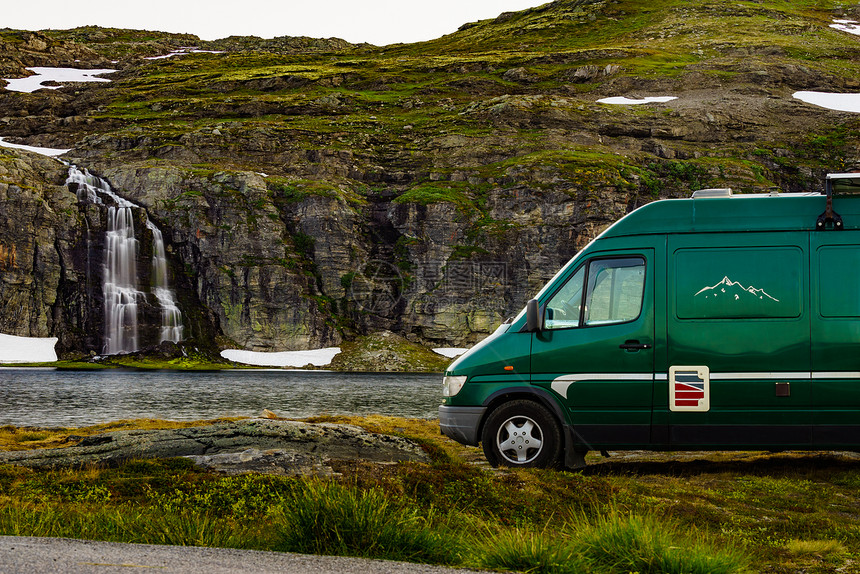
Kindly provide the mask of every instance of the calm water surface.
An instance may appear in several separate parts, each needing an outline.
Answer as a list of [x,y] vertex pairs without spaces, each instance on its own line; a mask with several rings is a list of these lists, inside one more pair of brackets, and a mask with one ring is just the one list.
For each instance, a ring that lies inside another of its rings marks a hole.
[[154,418],[176,420],[208,419],[224,416],[258,416],[265,407],[281,416],[299,418],[323,414],[381,414],[406,417],[437,417],[441,396],[441,374],[386,374],[269,370],[204,372],[150,371],[64,371],[49,369],[0,368],[0,425],[33,426],[81,426],[131,418]]

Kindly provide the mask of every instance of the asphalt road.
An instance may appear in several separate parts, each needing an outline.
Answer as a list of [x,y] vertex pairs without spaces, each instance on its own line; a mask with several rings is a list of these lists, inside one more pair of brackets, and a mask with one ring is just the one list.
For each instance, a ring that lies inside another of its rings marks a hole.
[[136,571],[174,574],[271,573],[286,574],[452,574],[475,572],[471,571],[399,562],[228,549],[127,544],[55,538],[13,537],[0,536],[0,574],[47,574],[51,573],[74,574],[131,574]]

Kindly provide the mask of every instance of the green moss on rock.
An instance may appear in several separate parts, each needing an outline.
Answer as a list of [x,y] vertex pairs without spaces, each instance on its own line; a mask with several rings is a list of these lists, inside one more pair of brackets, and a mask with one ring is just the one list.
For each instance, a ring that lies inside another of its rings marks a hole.
[[327,368],[335,370],[379,372],[443,372],[452,360],[442,356],[418,344],[411,342],[400,336],[388,331],[383,331],[355,339],[341,344],[342,352],[336,356]]

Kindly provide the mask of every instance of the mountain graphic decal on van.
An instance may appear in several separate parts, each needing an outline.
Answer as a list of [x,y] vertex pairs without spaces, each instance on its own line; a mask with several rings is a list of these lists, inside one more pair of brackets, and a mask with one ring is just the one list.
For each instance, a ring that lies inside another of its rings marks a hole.
[[751,286],[745,287],[738,282],[733,281],[726,275],[722,280],[715,285],[706,287],[695,293],[695,297],[702,295],[706,299],[726,299],[738,301],[741,300],[749,300],[752,298],[763,300],[770,300],[776,302],[780,301],[762,289]]

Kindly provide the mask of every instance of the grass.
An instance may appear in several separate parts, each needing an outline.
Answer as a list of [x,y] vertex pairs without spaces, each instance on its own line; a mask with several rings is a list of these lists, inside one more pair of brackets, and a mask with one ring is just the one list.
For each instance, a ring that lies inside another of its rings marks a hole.
[[237,368],[234,364],[224,361],[217,362],[203,358],[189,357],[181,357],[169,359],[160,359],[152,357],[136,356],[110,356],[102,360],[100,364],[120,368],[143,369],[161,369],[203,371],[219,370]]
[[[131,461],[119,467],[43,471],[0,465],[0,534],[55,536],[164,544],[184,544],[374,557],[489,569],[549,573],[705,572],[860,573],[860,462],[855,457],[831,454],[699,453],[695,456],[652,454],[626,459],[589,457],[589,469],[576,473],[547,470],[491,470],[480,463],[480,452],[440,437],[436,421],[376,416],[319,418],[314,421],[357,424],[370,430],[415,438],[431,454],[432,462],[378,465],[356,461],[333,462],[337,475],[328,479],[256,475],[220,476],[200,471],[185,459]],[[91,434],[99,429],[16,429],[5,426],[0,433],[0,449],[56,445],[62,436]],[[162,421],[128,421],[99,426],[100,430],[177,424]]]
[[699,537],[680,532],[677,526],[650,515],[633,515],[612,510],[594,519],[583,517],[569,524],[560,534],[556,533],[510,530],[495,535],[493,544],[486,549],[480,561],[481,567],[547,574],[625,574],[630,573],[717,574],[744,571],[747,562],[738,550],[731,548],[719,548]]
[[589,571],[622,574],[628,572],[660,572],[682,574],[728,573],[740,570],[746,561],[737,549],[716,549],[706,540],[688,532],[683,533],[669,521],[652,515],[628,515],[610,512],[578,526],[575,536],[575,554],[581,556]]
[[245,540],[228,522],[191,512],[187,513],[165,514],[125,507],[119,508],[77,508],[73,509],[53,507],[47,509],[26,505],[0,508],[0,531],[12,536],[33,536],[93,539],[117,542],[187,546],[201,546],[235,548],[243,547]]
[[332,482],[322,481],[303,482],[289,504],[281,507],[273,515],[277,539],[276,550],[312,554],[328,554],[447,564],[456,563],[460,540],[451,530],[433,524],[433,515],[408,506],[402,501],[390,498],[379,488],[360,490]]
[[15,368],[44,367],[65,370],[100,370],[116,368],[137,369],[160,369],[205,371],[242,368],[249,368],[248,366],[222,361],[217,362],[205,359],[190,357],[183,357],[171,359],[161,359],[154,357],[141,356],[115,356],[103,357],[97,361],[76,360],[72,359],[41,363],[0,363],[0,366]]
[[843,544],[836,540],[792,540],[785,545],[787,550],[790,554],[802,556],[832,556],[836,557],[847,553],[847,550]]
[[0,495],[5,502],[0,510],[0,533],[7,535],[65,537],[141,543],[228,547],[349,556],[485,568],[547,572],[627,572],[636,567],[642,572],[742,572],[745,561],[736,553],[701,539],[679,551],[673,544],[686,544],[689,538],[664,522],[621,515],[611,509],[606,518],[594,520],[583,517],[562,525],[555,535],[549,533],[549,523],[540,534],[531,526],[509,528],[455,507],[425,507],[409,496],[393,494],[383,486],[363,487],[352,481],[251,476],[213,477],[195,472],[187,461],[137,461],[113,470],[56,471],[43,473],[0,467]]

